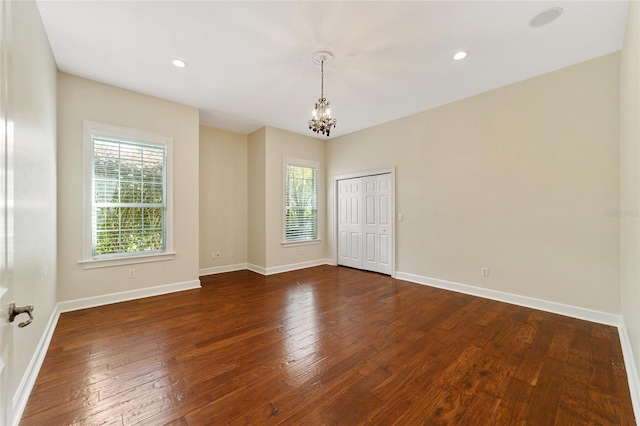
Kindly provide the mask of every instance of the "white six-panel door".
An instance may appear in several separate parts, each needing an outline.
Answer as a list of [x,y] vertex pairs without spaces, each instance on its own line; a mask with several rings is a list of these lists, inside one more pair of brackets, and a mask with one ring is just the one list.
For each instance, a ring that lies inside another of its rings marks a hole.
[[351,179],[338,181],[338,203],[339,207],[338,214],[338,264],[356,268],[362,268],[362,218],[363,214],[362,209],[362,178]]
[[392,219],[392,181],[390,172],[385,174],[338,180],[338,264],[351,267],[387,274],[392,274],[392,240],[393,236]]
[[363,239],[363,269],[387,274],[391,274],[390,254],[391,250],[391,190],[390,186],[391,182],[390,173],[381,175],[363,177],[364,202]]

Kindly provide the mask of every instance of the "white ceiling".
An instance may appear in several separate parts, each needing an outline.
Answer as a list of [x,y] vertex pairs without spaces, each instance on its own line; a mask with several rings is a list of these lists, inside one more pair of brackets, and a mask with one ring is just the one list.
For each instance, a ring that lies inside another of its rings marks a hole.
[[[320,91],[320,68],[312,63],[312,52],[325,49],[333,53],[334,61],[325,65],[325,96],[332,104],[332,112],[339,122],[331,137],[339,136],[620,50],[624,36],[628,1],[351,1],[218,2],[210,1],[38,1],[39,8],[59,69],[65,72],[199,108],[201,124],[246,134],[267,125],[311,136],[307,123]],[[549,25],[534,29],[527,24],[539,12],[558,5],[565,10],[561,16]],[[182,57],[190,66],[181,70],[170,64],[169,58]],[[461,62],[451,60],[457,50],[469,50],[470,56]]]

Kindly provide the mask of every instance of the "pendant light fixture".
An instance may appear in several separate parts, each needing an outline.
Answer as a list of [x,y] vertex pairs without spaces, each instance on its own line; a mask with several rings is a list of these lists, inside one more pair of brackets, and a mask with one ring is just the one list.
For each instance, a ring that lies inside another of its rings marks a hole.
[[308,122],[310,131],[328,136],[330,136],[330,129],[336,126],[337,119],[331,117],[330,104],[324,96],[324,63],[333,60],[333,55],[329,52],[322,51],[314,53],[313,58],[313,62],[321,67],[321,96],[315,104],[314,107],[312,119]]

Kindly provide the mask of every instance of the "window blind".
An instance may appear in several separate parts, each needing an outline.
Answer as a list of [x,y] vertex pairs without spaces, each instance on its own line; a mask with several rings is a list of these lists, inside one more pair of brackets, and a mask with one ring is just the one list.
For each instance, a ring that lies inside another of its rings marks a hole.
[[317,169],[313,167],[286,164],[285,183],[285,241],[298,241],[313,240],[317,239]]
[[94,258],[113,255],[164,251],[166,247],[165,228],[166,196],[166,146],[98,137],[93,137],[92,174],[93,195],[92,206],[92,249]]

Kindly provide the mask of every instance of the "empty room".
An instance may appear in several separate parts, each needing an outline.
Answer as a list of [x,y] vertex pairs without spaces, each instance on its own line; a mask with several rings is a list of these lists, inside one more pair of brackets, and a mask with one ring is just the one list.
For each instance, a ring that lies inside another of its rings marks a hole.
[[640,411],[640,9],[639,1],[95,1],[3,0],[0,4],[0,298],[4,320],[0,332],[0,425],[195,425],[226,424],[357,425],[635,425]]

